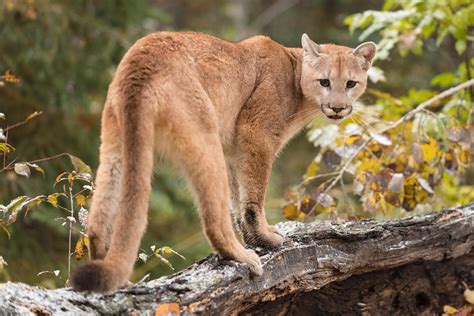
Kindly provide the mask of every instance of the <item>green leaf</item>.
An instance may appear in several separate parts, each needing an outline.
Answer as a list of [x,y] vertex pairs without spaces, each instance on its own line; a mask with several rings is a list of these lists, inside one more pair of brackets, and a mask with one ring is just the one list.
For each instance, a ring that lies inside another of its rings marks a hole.
[[68,154],[75,171],[78,173],[84,173],[91,174],[92,172],[91,168],[79,158],[73,155],[69,154]]
[[431,83],[432,85],[437,86],[444,88],[449,87],[453,85],[458,82],[458,77],[453,73],[448,72],[444,72],[439,74],[433,78],[432,77]]
[[461,55],[466,51],[467,45],[465,40],[457,40],[455,44],[455,48],[459,56],[460,55]]

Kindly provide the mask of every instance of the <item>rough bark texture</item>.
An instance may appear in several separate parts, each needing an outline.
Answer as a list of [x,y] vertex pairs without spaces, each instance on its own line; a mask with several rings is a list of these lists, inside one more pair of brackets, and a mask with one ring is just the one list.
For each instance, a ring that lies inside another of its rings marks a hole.
[[474,204],[442,212],[395,221],[369,221],[338,223],[321,222],[305,224],[297,222],[287,222],[277,225],[289,240],[283,247],[275,252],[259,250],[266,272],[260,277],[251,278],[245,266],[233,262],[222,260],[213,255],[172,276],[134,285],[106,295],[76,293],[70,289],[47,290],[18,283],[7,283],[0,286],[0,311],[5,312],[48,314],[69,312],[80,313],[128,313],[139,311],[154,313],[157,309],[161,314],[179,309],[182,314],[195,314],[218,315],[224,314],[283,315],[330,315],[347,314],[386,315],[411,315],[440,313],[444,304],[459,306],[463,304],[461,280],[474,289]]

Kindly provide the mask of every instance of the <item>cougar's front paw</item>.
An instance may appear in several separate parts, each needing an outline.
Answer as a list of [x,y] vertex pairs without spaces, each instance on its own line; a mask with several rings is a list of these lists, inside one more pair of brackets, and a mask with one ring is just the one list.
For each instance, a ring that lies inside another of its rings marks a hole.
[[241,258],[238,259],[238,261],[248,265],[250,270],[253,275],[260,276],[263,274],[263,269],[261,261],[259,257],[253,250],[249,249],[245,249],[245,251],[241,254]]

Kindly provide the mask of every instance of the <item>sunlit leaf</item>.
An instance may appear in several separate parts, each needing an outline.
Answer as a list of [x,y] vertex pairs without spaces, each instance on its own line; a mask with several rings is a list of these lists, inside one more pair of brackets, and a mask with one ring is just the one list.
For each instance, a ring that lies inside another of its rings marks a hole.
[[4,267],[4,266],[8,266],[7,262],[6,262],[2,256],[0,256],[0,271],[2,271]]
[[373,132],[369,132],[370,136],[377,142],[382,145],[387,146],[393,145],[392,144],[392,142],[387,136]]
[[434,193],[433,190],[428,182],[424,179],[420,177],[417,178],[417,179],[422,188],[429,193],[432,194]]
[[469,303],[470,304],[474,304],[474,291],[468,288],[466,288],[463,294],[465,301]]
[[4,152],[2,153],[7,154],[15,150],[15,148],[7,143],[0,143],[0,152]]
[[450,315],[457,313],[458,311],[457,309],[449,305],[444,305],[443,308],[443,312]]
[[438,145],[436,140],[432,138],[430,138],[428,143],[424,143],[420,145],[421,151],[423,155],[423,157],[426,162],[430,162],[434,160],[437,157],[441,156],[441,152],[439,150]]
[[86,197],[84,195],[80,194],[79,194],[75,196],[76,203],[81,206],[83,206],[86,202]]
[[148,255],[144,253],[139,253],[138,256],[139,259],[141,260],[145,263],[146,263],[148,259]]
[[401,173],[394,173],[388,185],[388,190],[392,192],[397,194],[401,194],[403,189],[404,179],[404,175]]
[[156,257],[162,261],[164,263],[170,268],[174,271],[175,270],[171,263],[164,257],[157,253],[154,253],[155,257]]
[[304,176],[305,179],[313,177],[316,175],[318,170],[319,170],[319,166],[317,162],[314,159],[309,165]]
[[290,220],[294,220],[298,218],[298,213],[299,213],[297,205],[293,203],[292,203],[283,207],[283,214],[286,219]]
[[73,155],[69,155],[71,154],[67,155],[69,156],[72,164],[73,164],[74,170],[78,173],[83,173],[92,174],[92,171],[90,167],[79,158]]
[[58,203],[57,196],[53,194],[47,197],[47,200],[52,206],[56,208],[58,207]]
[[344,143],[350,146],[354,146],[353,145],[359,146],[361,145],[363,141],[361,135],[357,134],[353,135],[351,135],[346,138]]
[[14,168],[15,173],[16,173],[19,175],[26,176],[24,177],[29,177],[31,173],[30,169],[26,163],[15,163]]
[[87,236],[83,235],[82,234],[76,243],[74,252],[76,260],[80,260],[85,256],[86,252],[88,252],[90,247],[89,243],[89,239]]

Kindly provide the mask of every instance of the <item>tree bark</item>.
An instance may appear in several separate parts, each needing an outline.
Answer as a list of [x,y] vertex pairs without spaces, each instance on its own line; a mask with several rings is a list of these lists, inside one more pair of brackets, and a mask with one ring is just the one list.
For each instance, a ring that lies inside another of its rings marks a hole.
[[211,255],[180,273],[148,282],[142,282],[107,295],[77,293],[69,289],[46,290],[19,283],[7,283],[0,286],[0,311],[15,313],[31,312],[36,314],[77,313],[129,313],[141,311],[165,315],[178,311],[183,315],[197,314],[214,315],[228,314],[259,315],[327,315],[350,314],[373,315],[411,315],[441,313],[443,305],[463,306],[463,282],[474,289],[474,204],[408,219],[378,222],[370,220],[340,223],[320,222],[309,223],[285,222],[278,225],[288,240],[282,248],[274,251],[257,249],[264,265],[264,275],[251,278],[247,266],[221,259],[216,255]]

